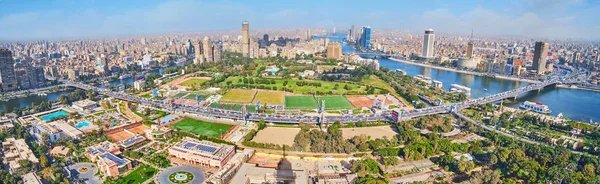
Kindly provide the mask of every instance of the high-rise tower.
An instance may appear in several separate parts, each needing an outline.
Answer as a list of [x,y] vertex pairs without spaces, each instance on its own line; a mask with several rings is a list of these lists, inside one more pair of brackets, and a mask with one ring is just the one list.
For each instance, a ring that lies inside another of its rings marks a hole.
[[249,30],[249,23],[246,21],[245,20],[242,24],[242,42],[241,40],[242,46],[242,55],[245,57],[249,57],[250,51],[250,47]]
[[435,35],[433,29],[426,29],[425,31],[423,43],[422,52],[422,57],[429,58],[435,57],[434,56],[434,45]]
[[13,58],[12,57],[12,53],[10,50],[6,49],[0,49],[0,86],[1,90],[0,91],[5,91],[3,92],[9,91],[16,90],[18,86],[14,67],[15,62]]
[[202,53],[203,47],[202,49],[203,45],[202,42],[199,41],[194,44],[195,55],[194,64],[203,64],[205,60],[204,61],[204,57]]
[[207,37],[204,37],[203,42],[203,55],[205,59],[206,62],[211,63],[213,62],[213,57],[212,44],[211,40]]
[[546,70],[546,59],[548,51],[549,45],[547,42],[540,41],[535,43],[535,47],[533,61],[533,67],[536,71],[537,69],[537,74],[544,74]]
[[306,33],[306,40],[309,41],[312,39],[312,34],[311,29],[308,29]]
[[371,27],[369,26],[366,26],[362,27],[362,32],[360,42],[361,47],[368,49],[372,48],[371,47],[370,43],[371,39]]

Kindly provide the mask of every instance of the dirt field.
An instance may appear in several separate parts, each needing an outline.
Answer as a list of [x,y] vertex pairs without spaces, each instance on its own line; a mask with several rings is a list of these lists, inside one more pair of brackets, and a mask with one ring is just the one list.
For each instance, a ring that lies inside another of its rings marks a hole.
[[283,105],[284,103],[284,92],[280,91],[258,91],[252,103],[255,104],[259,99],[261,104],[278,105]]
[[118,142],[132,137],[134,136],[124,131],[119,131],[111,134],[107,134],[107,138],[108,137],[115,142]]
[[220,102],[229,103],[236,103],[247,104],[252,102],[256,93],[256,90],[246,90],[238,89],[234,89],[232,90],[231,90],[227,93],[221,98]]
[[291,146],[293,145],[295,136],[297,135],[300,130],[300,128],[290,128],[272,127],[268,127],[258,132],[258,134],[251,140],[260,143],[269,143],[281,145],[287,145]]
[[342,128],[343,134],[344,139],[349,139],[355,136],[360,136],[358,135],[364,134],[368,136],[372,139],[381,138],[385,136],[389,139],[398,134],[398,133],[393,130],[391,126],[377,126],[373,127],[369,127],[351,128]]
[[126,130],[128,130],[139,135],[144,135],[145,133],[144,131],[149,128],[145,127],[147,126],[141,125],[139,126],[128,129]]
[[367,98],[369,97],[363,96],[346,96],[347,99],[354,107],[359,108],[364,107],[368,107],[373,105],[374,100]]

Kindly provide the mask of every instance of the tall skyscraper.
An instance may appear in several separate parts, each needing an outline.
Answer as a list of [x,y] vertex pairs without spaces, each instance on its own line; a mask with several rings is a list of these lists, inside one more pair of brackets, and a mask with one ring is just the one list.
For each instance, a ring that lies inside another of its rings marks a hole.
[[435,35],[433,29],[426,29],[425,31],[422,49],[422,57],[429,58],[435,57],[434,56],[434,47]]
[[213,57],[212,44],[211,40],[207,37],[204,37],[203,42],[203,54],[206,62],[208,63],[212,63],[213,61]]
[[546,59],[548,51],[549,45],[548,43],[541,41],[535,43],[535,48],[533,60],[533,67],[536,71],[537,69],[537,74],[544,74],[546,70]]
[[264,34],[263,38],[264,42],[268,42],[269,40],[269,35],[268,34]]
[[221,49],[220,45],[216,44],[213,44],[212,46],[213,54],[213,58],[214,62],[219,62],[221,59]]
[[201,41],[199,41],[194,44],[195,55],[194,64],[203,64],[204,62],[204,58],[202,52],[203,48],[202,50],[203,45]]
[[246,21],[245,20],[242,24],[242,55],[245,57],[250,57],[250,46],[249,29],[249,23]]
[[6,49],[0,49],[0,85],[1,91],[5,91],[3,92],[9,91],[16,90],[18,86],[14,67],[15,62],[13,58],[12,57],[12,53],[10,50]]
[[363,27],[362,28],[362,32],[360,41],[360,45],[362,48],[371,49],[370,41],[371,37],[371,27],[369,26],[365,26]]
[[333,30],[333,34],[336,34],[336,28],[334,26]]
[[312,39],[312,34],[311,29],[308,29],[306,33],[306,40],[309,41]]
[[352,25],[351,28],[351,37],[353,40],[356,39],[356,29],[355,25]]

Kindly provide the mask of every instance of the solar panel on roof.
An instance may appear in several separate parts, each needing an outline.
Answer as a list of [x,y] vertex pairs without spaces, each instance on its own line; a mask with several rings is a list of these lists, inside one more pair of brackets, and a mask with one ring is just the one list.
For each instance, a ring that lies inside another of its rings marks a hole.
[[197,145],[196,148],[202,151],[213,153],[217,150],[217,148],[209,146],[203,145]]

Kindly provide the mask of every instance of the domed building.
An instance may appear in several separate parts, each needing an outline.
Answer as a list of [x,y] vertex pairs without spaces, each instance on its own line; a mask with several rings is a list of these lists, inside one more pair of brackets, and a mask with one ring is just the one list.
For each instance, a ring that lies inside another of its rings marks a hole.
[[480,60],[477,58],[460,58],[457,62],[457,66],[460,68],[476,69],[478,64],[480,63]]

